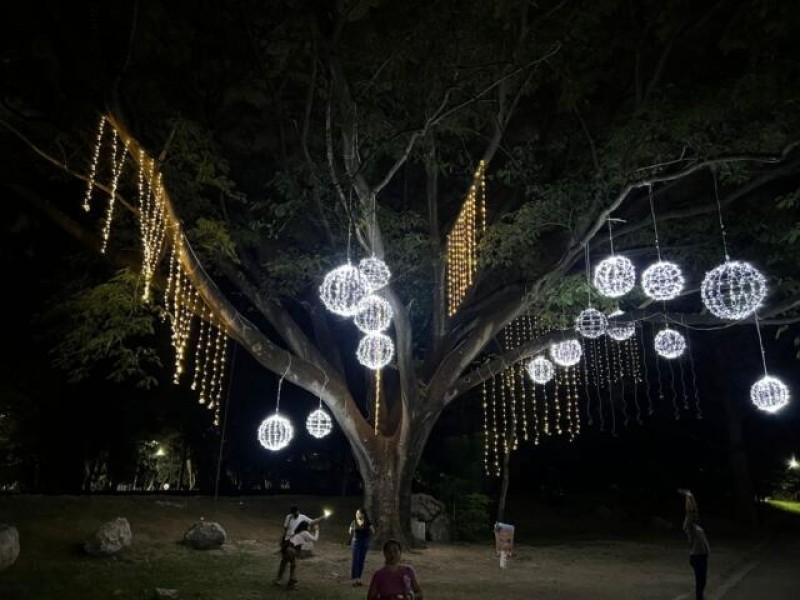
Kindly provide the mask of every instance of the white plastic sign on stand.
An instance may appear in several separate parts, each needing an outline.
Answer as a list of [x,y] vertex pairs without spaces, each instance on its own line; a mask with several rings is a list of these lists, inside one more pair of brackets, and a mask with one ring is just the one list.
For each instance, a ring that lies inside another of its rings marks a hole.
[[514,533],[515,529],[514,525],[497,522],[494,527],[495,536],[496,552],[500,557],[500,568],[506,568],[507,558],[513,554],[513,549]]

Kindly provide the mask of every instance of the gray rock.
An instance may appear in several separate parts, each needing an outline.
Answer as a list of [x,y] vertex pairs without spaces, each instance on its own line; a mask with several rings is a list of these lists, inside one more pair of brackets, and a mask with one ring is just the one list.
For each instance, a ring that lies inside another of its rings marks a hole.
[[178,589],[155,588],[151,597],[154,600],[180,600],[180,593]]
[[132,538],[131,528],[127,518],[119,517],[111,521],[107,522],[100,526],[91,538],[85,542],[84,548],[87,553],[93,556],[110,556],[114,555],[124,548],[130,546]]
[[218,549],[224,544],[227,538],[226,532],[218,523],[209,521],[197,521],[188,529],[184,536],[184,542],[195,549],[202,550]]
[[20,551],[19,534],[17,529],[13,526],[5,524],[0,524],[0,572],[11,566],[18,558]]
[[412,494],[411,499],[411,508],[410,506],[411,517],[428,523],[434,520],[437,516],[445,511],[445,505],[433,497],[425,494]]
[[438,542],[450,542],[450,522],[448,516],[443,513],[433,519],[428,525],[428,531],[431,541]]
[[605,505],[600,504],[595,511],[595,516],[604,521],[609,521],[614,519],[614,512],[610,508]]

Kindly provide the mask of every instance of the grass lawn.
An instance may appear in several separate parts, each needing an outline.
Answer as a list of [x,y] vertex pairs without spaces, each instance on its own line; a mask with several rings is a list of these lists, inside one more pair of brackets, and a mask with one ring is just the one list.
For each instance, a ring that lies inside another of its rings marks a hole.
[[[344,544],[348,524],[359,498],[273,497],[220,498],[216,505],[212,498],[135,496],[120,497],[0,496],[0,522],[12,523],[20,530],[21,554],[16,564],[0,574],[0,600],[147,599],[156,587],[177,588],[185,599],[363,599],[367,588],[351,588],[349,550]],[[516,552],[507,569],[500,570],[490,538],[477,544],[429,544],[428,548],[404,552],[404,560],[416,567],[427,599],[487,598],[518,599],[671,599],[692,587],[686,539],[677,531],[611,538],[586,532],[582,537],[532,536],[529,529],[519,528]],[[277,546],[283,515],[293,502],[309,515],[321,514],[323,507],[333,507],[335,515],[324,524],[313,556],[300,562],[298,570],[299,587],[294,592],[272,586],[278,563]],[[132,523],[133,545],[114,558],[94,558],[84,555],[79,545],[101,522],[122,515]],[[188,525],[201,517],[221,523],[230,539],[221,550],[198,552],[179,543]],[[710,585],[741,563],[754,541],[716,540],[711,530],[712,557]],[[371,550],[367,559],[365,579],[383,562],[381,553]]]

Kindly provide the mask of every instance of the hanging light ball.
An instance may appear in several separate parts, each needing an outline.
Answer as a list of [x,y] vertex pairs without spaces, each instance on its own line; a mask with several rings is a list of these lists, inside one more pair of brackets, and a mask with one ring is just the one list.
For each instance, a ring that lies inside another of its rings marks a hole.
[[306,421],[306,427],[308,432],[314,437],[318,439],[324,438],[326,436],[332,431],[332,418],[325,410],[318,408],[309,414]]
[[359,311],[354,320],[356,326],[364,333],[376,333],[384,331],[390,326],[393,316],[393,312],[390,303],[385,299],[379,296],[373,295],[369,295],[361,301]]
[[624,311],[618,310],[610,314],[606,332],[610,338],[616,341],[624,341],[631,338],[635,332],[635,323],[631,321],[627,322],[616,322],[614,318],[624,315]]
[[555,369],[552,362],[543,356],[537,356],[528,363],[526,367],[530,377],[536,384],[545,384],[552,380],[554,375]]
[[550,349],[550,354],[554,362],[560,366],[567,367],[573,366],[579,363],[582,356],[582,348],[580,344],[577,340],[572,339],[553,344]]
[[334,313],[342,316],[351,317],[358,313],[361,300],[367,295],[368,283],[361,273],[359,269],[348,263],[333,270],[326,275],[319,289],[320,298],[327,309]]
[[679,296],[685,286],[685,281],[679,266],[672,262],[660,260],[646,268],[642,275],[641,284],[644,292],[649,298],[660,301],[664,301],[671,300]]
[[378,370],[389,364],[393,357],[394,351],[394,345],[390,337],[381,333],[371,333],[363,337],[357,348],[356,355],[359,362],[364,366],[373,370]]
[[262,421],[258,429],[258,439],[261,445],[268,450],[273,451],[278,451],[287,447],[293,437],[294,431],[292,424],[288,419],[277,413]]
[[623,256],[614,255],[604,259],[596,266],[593,279],[594,286],[600,294],[607,297],[616,298],[623,296],[632,290],[636,282],[635,268],[632,262],[627,258]]
[[606,316],[598,310],[591,307],[582,311],[575,320],[575,328],[583,337],[593,339],[601,337],[606,331],[608,324]]
[[659,332],[655,337],[654,343],[654,347],[657,353],[661,356],[668,359],[673,359],[682,355],[686,347],[686,341],[683,335],[677,331],[667,327]]
[[359,270],[367,282],[367,287],[368,293],[374,292],[388,284],[391,276],[390,270],[384,261],[374,256],[360,260],[359,266]]
[[774,413],[782,409],[789,403],[790,397],[790,393],[788,388],[783,382],[776,378],[768,375],[766,375],[751,386],[750,395],[752,403],[760,410],[770,413]]
[[706,274],[701,286],[701,296],[703,303],[709,311],[720,319],[735,320],[743,319],[753,313],[761,304],[766,294],[766,281],[764,277],[755,267],[745,262],[728,260]]

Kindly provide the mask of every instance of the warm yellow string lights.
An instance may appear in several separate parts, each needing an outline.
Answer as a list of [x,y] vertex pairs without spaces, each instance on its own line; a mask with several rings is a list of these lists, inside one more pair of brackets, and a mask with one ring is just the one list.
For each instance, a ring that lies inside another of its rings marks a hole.
[[475,172],[469,191],[451,231],[447,236],[446,253],[446,273],[447,305],[448,316],[453,316],[473,283],[478,261],[477,249],[479,238],[485,233],[486,219],[485,195],[486,191],[485,174],[485,162],[481,160]]
[[375,372],[375,399],[374,422],[374,433],[376,436],[379,435],[380,415],[380,404],[381,382],[381,370],[378,368]]
[[[140,234],[143,252],[142,273],[144,282],[142,300],[150,302],[152,281],[159,267],[165,246],[169,246],[170,255],[164,297],[165,314],[170,318],[172,343],[175,353],[173,381],[177,384],[185,368],[193,329],[198,332],[194,351],[194,371],[191,388],[199,393],[199,402],[214,410],[214,423],[219,426],[219,415],[222,393],[222,383],[226,370],[228,338],[225,328],[206,304],[183,266],[181,246],[183,239],[181,228],[169,205],[162,174],[155,159],[151,158],[132,138],[116,125],[112,117],[102,116],[99,121],[82,208],[89,213],[94,190],[98,185],[98,174],[110,172],[109,201],[103,222],[101,252],[105,253],[108,246],[117,192],[126,162],[131,158],[137,167],[138,213]],[[108,167],[102,169],[101,158],[107,154]],[[107,143],[108,151],[103,153]],[[193,328],[195,318],[198,324]]]

